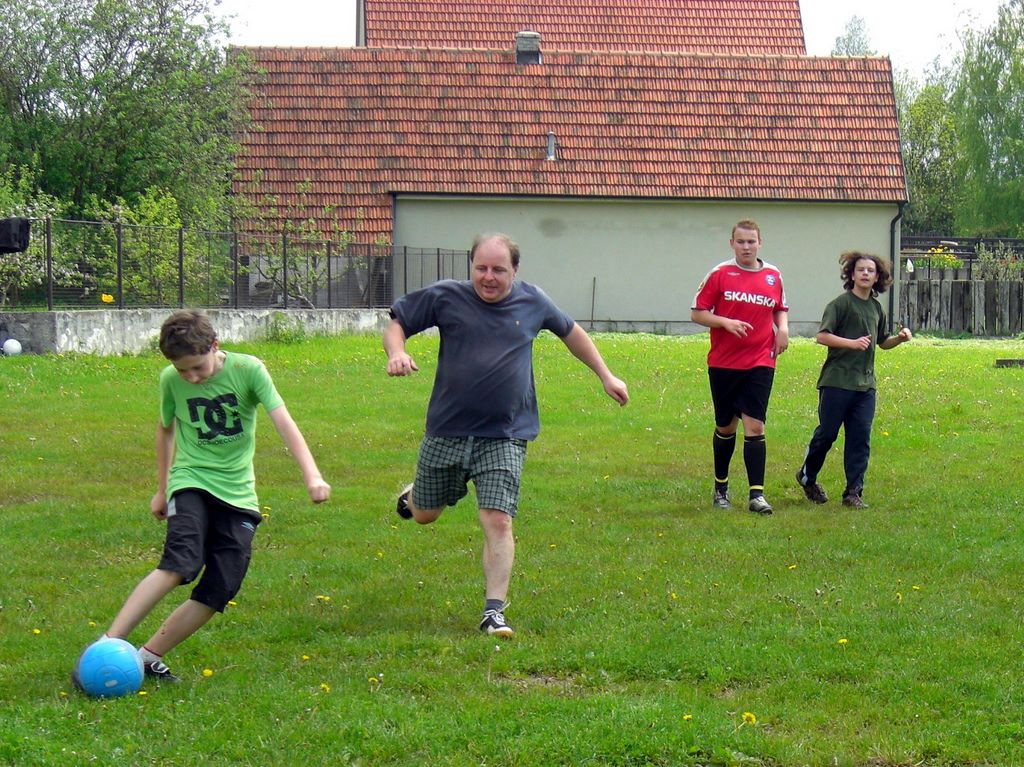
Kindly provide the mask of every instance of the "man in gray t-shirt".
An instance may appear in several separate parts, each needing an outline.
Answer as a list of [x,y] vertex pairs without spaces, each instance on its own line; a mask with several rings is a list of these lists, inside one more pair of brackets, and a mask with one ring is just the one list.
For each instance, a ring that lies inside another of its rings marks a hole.
[[629,399],[626,384],[611,373],[590,337],[538,287],[514,281],[519,267],[519,247],[504,234],[479,235],[471,250],[472,280],[466,281],[444,280],[400,298],[391,308],[392,320],[382,335],[389,376],[406,376],[419,369],[404,347],[407,338],[430,327],[438,327],[440,338],[438,364],[427,414],[426,433],[420,448],[415,481],[399,495],[396,511],[402,517],[428,525],[468,493],[468,481],[474,482],[485,539],[483,557],[486,598],[480,629],[495,636],[513,636],[513,630],[503,618],[514,555],[512,520],[518,509],[520,479],[528,441],[535,439],[540,428],[532,365],[532,341],[545,328],[558,336],[570,351],[599,377],[607,394],[624,406]]

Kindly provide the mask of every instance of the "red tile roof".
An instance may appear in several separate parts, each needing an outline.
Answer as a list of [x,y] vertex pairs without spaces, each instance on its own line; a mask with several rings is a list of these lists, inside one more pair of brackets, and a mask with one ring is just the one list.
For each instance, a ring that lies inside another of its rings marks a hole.
[[513,50],[516,32],[527,30],[540,32],[542,51],[614,51],[744,53],[802,55],[806,53],[799,0],[556,0],[362,0],[365,14],[365,46],[373,47],[475,48]]
[[[324,206],[343,206],[341,223],[363,243],[392,236],[392,193],[539,196],[897,202],[907,199],[889,59],[756,56],[551,53],[540,65],[516,66],[511,52],[351,48],[251,48],[246,50],[264,72],[253,112],[259,128],[244,137],[237,187],[261,173],[264,192],[278,196],[283,204],[307,204],[309,217],[324,219]],[[557,136],[558,160],[545,160],[548,131]]]

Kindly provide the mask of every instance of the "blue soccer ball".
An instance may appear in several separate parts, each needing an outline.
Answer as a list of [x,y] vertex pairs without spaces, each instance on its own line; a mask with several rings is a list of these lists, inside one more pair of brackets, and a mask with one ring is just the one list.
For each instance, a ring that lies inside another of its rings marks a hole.
[[96,697],[117,697],[135,693],[140,689],[144,675],[142,661],[136,649],[131,643],[119,638],[101,638],[84,650],[75,667],[72,678],[76,686],[88,695]]

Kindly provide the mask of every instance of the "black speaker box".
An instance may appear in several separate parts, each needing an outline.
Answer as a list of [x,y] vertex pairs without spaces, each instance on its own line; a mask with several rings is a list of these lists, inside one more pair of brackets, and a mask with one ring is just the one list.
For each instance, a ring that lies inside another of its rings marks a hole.
[[5,219],[0,219],[0,253],[7,253],[22,252],[28,249],[30,237],[30,220],[26,218],[13,217]]

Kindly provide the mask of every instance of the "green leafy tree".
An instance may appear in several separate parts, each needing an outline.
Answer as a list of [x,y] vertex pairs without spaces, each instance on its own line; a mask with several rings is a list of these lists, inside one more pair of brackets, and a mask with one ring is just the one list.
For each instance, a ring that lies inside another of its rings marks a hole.
[[[9,167],[0,173],[0,218],[15,216],[31,218],[52,216],[61,214],[61,203],[56,199],[38,190],[35,173],[29,167]],[[21,293],[37,289],[44,284],[46,277],[46,260],[39,257],[40,248],[28,251],[0,255],[0,307],[5,306],[11,298]],[[64,271],[58,268],[56,277],[60,278]]]
[[[298,198],[294,203],[282,204],[279,198],[264,191],[262,173],[257,172],[240,197],[238,210],[240,218],[246,221],[246,231],[260,233],[243,235],[240,242],[240,254],[246,259],[254,290],[264,302],[277,303],[287,298],[289,303],[298,306],[313,306],[323,303],[322,293],[328,284],[328,252],[334,261],[331,283],[344,285],[347,292],[360,294],[364,297],[373,291],[381,259],[372,268],[348,258],[339,259],[355,240],[354,235],[340,224],[341,209],[336,206],[326,206],[320,211],[327,220],[326,227],[310,215],[312,205],[308,197],[313,183],[307,178],[296,187]],[[388,247],[377,248],[378,256],[390,251]]]
[[865,20],[861,17],[855,15],[850,18],[845,27],[842,35],[836,38],[832,52],[832,56],[872,56],[877,55],[872,47]]
[[957,137],[954,117],[950,111],[948,87],[938,78],[919,89],[901,109],[901,129],[903,152],[910,202],[905,213],[905,228],[908,233],[919,234],[928,233],[951,234],[955,228],[955,214],[960,198],[960,187],[956,168],[958,153]]
[[5,43],[0,63],[0,166],[31,165],[36,157],[41,191],[68,202],[73,212],[83,212],[89,200],[135,199],[151,188],[165,189],[177,199],[186,222],[209,225],[228,222],[228,184],[238,147],[236,138],[248,123],[245,56],[227,57],[220,40],[228,30],[209,14],[209,0],[8,0],[0,17],[0,37]]
[[958,208],[956,219],[960,231],[989,235],[1024,235],[1024,0],[1010,0],[1000,7],[996,23],[987,30],[965,32],[964,54],[960,77],[953,93],[953,104],[960,151],[958,166],[963,186],[963,204]]
[[221,239],[220,234],[183,229],[178,200],[165,189],[151,188],[131,203],[119,197],[114,203],[92,199],[86,209],[87,215],[97,220],[111,223],[78,231],[79,243],[74,249],[83,263],[85,273],[93,276],[95,291],[116,291],[118,238],[120,242],[122,265],[122,294],[125,305],[175,305],[179,297],[179,275],[184,280],[185,303],[196,305],[214,305],[227,302],[232,286],[232,264],[230,258],[230,243]]

